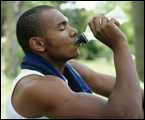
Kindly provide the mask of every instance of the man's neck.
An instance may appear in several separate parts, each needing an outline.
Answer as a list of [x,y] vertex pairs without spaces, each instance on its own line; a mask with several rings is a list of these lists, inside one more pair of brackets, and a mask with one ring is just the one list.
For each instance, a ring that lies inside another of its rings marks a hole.
[[37,54],[39,55],[49,62],[49,63],[55,67],[59,72],[63,74],[64,72],[65,65],[66,61],[59,60],[57,59],[53,59],[47,56],[48,55],[41,54]]

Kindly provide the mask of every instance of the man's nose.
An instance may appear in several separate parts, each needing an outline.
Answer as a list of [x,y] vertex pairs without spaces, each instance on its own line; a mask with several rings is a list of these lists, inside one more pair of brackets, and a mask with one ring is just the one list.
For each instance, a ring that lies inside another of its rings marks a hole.
[[70,36],[72,37],[76,37],[77,33],[78,35],[78,30],[76,28],[72,27],[71,26]]

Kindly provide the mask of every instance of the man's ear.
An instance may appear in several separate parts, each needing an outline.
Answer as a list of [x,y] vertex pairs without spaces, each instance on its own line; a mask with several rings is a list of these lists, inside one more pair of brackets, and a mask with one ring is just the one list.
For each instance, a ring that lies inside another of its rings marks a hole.
[[30,49],[35,50],[33,51],[44,52],[46,48],[45,47],[45,40],[43,38],[37,37],[31,37],[29,41],[29,45]]

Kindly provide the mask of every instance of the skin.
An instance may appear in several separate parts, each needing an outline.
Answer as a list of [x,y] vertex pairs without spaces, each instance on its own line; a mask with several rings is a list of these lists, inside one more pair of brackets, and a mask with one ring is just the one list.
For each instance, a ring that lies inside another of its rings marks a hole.
[[[142,97],[135,65],[133,61],[130,53],[125,35],[121,32],[119,28],[119,24],[114,20],[109,20],[101,15],[96,16],[91,20],[89,24],[96,38],[99,38],[99,40],[111,49],[114,55],[114,60],[116,72],[116,78],[114,77],[98,73],[97,73],[83,65],[71,59],[76,57],[78,54],[78,47],[80,46],[75,45],[74,40],[76,36],[77,31],[69,23],[66,17],[56,9],[46,10],[42,12],[41,16],[46,34],[43,38],[35,37],[30,38],[29,44],[32,51],[40,55],[50,62],[53,65],[63,74],[64,68],[64,63],[69,62],[76,69],[88,84],[92,87],[93,91],[100,95],[108,97],[108,100],[102,98],[93,94],[81,93],[77,93],[71,90],[69,86],[62,80],[56,76],[48,75],[45,76],[31,75],[25,77],[18,82],[13,93],[12,100],[13,105],[16,111],[21,115],[25,117],[32,118],[46,116],[53,118],[110,118],[114,119],[121,118],[143,118],[144,116],[142,105]],[[101,24],[98,23],[101,18]]]

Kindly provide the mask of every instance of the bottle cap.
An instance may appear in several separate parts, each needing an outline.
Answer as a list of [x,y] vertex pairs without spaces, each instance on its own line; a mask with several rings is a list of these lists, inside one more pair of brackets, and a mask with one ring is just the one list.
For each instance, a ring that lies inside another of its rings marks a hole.
[[88,41],[88,40],[84,34],[85,33],[81,33],[76,39],[76,44],[87,43]]

